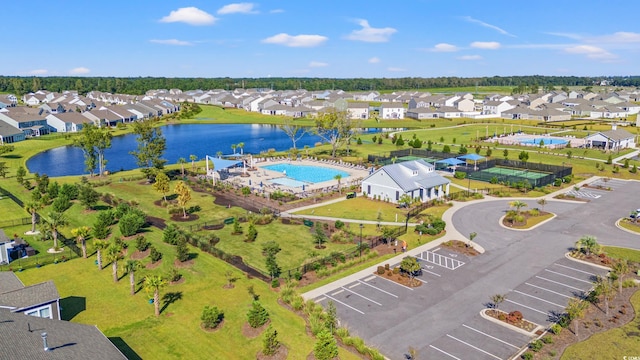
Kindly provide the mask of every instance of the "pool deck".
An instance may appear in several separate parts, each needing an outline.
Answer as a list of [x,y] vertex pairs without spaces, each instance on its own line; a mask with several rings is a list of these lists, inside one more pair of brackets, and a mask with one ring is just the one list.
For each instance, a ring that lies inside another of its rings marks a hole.
[[[299,194],[321,192],[327,192],[337,187],[338,181],[334,179],[318,183],[313,183],[305,185],[304,190],[300,187],[293,187],[272,183],[268,180],[285,177],[281,172],[265,169],[264,166],[280,164],[287,164],[305,166],[317,166],[330,168],[346,172],[350,175],[341,179],[341,186],[343,189],[351,185],[358,184],[369,174],[369,170],[361,166],[356,166],[346,163],[342,163],[338,161],[328,161],[311,159],[291,160],[280,158],[272,159],[260,159],[256,164],[256,170],[243,169],[239,168],[232,171],[230,177],[224,181],[231,183],[236,186],[242,187],[247,186],[251,188],[253,192],[261,192],[268,193],[278,190]],[[242,176],[243,172],[250,176]],[[263,187],[259,186],[262,181]]]

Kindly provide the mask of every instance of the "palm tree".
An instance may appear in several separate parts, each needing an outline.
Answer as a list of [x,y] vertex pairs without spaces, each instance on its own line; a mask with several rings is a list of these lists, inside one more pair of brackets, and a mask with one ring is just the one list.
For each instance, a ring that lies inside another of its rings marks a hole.
[[187,162],[187,161],[184,157],[180,157],[177,162],[181,167],[181,174],[183,178],[185,175],[185,167],[184,167]]
[[621,293],[622,291],[622,286],[623,284],[622,279],[623,277],[629,270],[627,261],[623,259],[620,259],[613,264],[611,269],[612,269],[613,274],[617,277],[618,285],[618,292]]
[[502,294],[496,294],[491,297],[491,299],[492,301],[495,309],[498,309],[499,305],[506,300],[506,296]]
[[304,148],[306,155],[307,159],[309,156],[308,152],[310,147],[309,145],[305,145]]
[[241,156],[243,153],[243,149],[245,145],[243,142],[241,142],[236,145],[240,150],[241,152]]
[[48,213],[47,226],[51,233],[53,238],[54,244],[53,249],[59,249],[58,242],[58,229],[67,225],[68,221],[63,213],[53,211]]
[[155,311],[155,315],[158,316],[160,315],[159,299],[160,301],[159,293],[161,289],[167,285],[167,281],[163,277],[159,276],[152,276],[150,275],[144,278],[144,286],[147,291],[153,292],[153,296]]
[[579,329],[578,322],[579,318],[582,317],[589,304],[582,300],[575,298],[570,299],[566,310],[570,320],[572,321],[575,320],[574,330],[574,334],[578,337],[578,327]]
[[140,261],[138,260],[134,260],[128,259],[123,268],[124,272],[128,274],[129,275],[130,285],[130,292],[132,296],[135,295],[135,284],[136,286],[135,277],[135,272],[143,267]]
[[194,172],[195,174],[196,168],[195,162],[198,158],[197,155],[193,155],[193,154],[189,156],[190,162],[191,160],[192,168],[192,172]]
[[524,202],[519,200],[515,200],[511,202],[510,201],[509,205],[514,208],[516,209],[516,213],[519,214],[520,214],[520,209],[524,207],[529,206]]
[[83,258],[87,259],[87,251],[86,240],[90,234],[91,233],[91,229],[87,226],[80,226],[82,227],[75,228],[71,230],[72,235],[76,238],[77,242],[81,245],[82,249]]
[[596,285],[595,287],[599,293],[603,296],[605,303],[605,313],[608,317],[609,313],[609,302],[615,295],[615,289],[612,283],[610,278],[606,277],[598,276],[596,280]]
[[31,230],[31,234],[35,234],[36,233],[37,211],[41,210],[44,206],[44,204],[40,201],[35,201],[34,200],[27,202],[24,206],[25,210],[31,214],[31,219],[32,225]]
[[600,246],[597,242],[597,237],[589,235],[585,235],[576,242],[576,247],[579,251],[583,251],[588,257],[592,253],[599,253]]
[[541,210],[544,211],[544,207],[547,203],[547,200],[545,198],[541,198],[536,202],[541,206]]
[[216,155],[218,158],[222,158],[223,153],[222,151],[218,151],[217,150]]
[[102,250],[108,248],[109,244],[110,243],[106,240],[98,240],[98,239],[93,241],[93,244],[96,249],[97,255],[97,265],[100,271],[101,269],[102,271]]
[[233,151],[234,156],[236,153],[237,144],[231,144],[231,147]]
[[112,263],[112,274],[114,282],[118,282],[117,265],[118,260],[122,259],[122,246],[117,243],[113,243],[107,248],[107,252],[106,256],[108,261]]
[[340,194],[341,192],[341,183],[342,175],[340,174],[336,174],[334,177],[335,181],[336,179],[338,183],[338,188]]

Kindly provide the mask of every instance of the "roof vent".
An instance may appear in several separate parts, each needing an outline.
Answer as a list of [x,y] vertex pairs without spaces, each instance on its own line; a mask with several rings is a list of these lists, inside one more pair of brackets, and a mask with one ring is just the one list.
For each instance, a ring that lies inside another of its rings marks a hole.
[[50,351],[49,347],[48,346],[47,338],[47,334],[48,333],[44,332],[40,334],[43,340],[44,351]]

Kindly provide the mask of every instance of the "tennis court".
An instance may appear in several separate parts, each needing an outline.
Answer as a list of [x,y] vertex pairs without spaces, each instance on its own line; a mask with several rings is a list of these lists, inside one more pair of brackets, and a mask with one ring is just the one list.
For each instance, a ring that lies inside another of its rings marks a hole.
[[409,156],[403,156],[398,158],[398,161],[402,162],[407,161],[419,160],[423,160],[426,162],[432,163],[438,160],[439,159],[421,157],[419,156],[407,155]]
[[493,175],[510,176],[515,176],[529,179],[534,180],[539,179],[550,174],[548,173],[538,172],[526,169],[522,169],[502,167],[494,167],[482,170],[483,173],[488,173]]

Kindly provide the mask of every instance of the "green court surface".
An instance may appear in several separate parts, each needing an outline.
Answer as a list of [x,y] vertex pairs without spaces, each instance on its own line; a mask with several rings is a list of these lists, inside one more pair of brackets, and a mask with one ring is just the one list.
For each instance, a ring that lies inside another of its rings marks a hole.
[[542,178],[548,175],[548,173],[537,172],[535,171],[501,167],[493,167],[481,171],[482,173],[486,173],[498,175],[511,176],[516,176],[529,179],[533,179],[533,180]]
[[416,156],[409,155],[407,156],[399,157],[398,160],[401,161],[408,161],[419,160],[423,160],[430,163],[435,162],[438,160],[436,159],[431,158],[427,158]]

